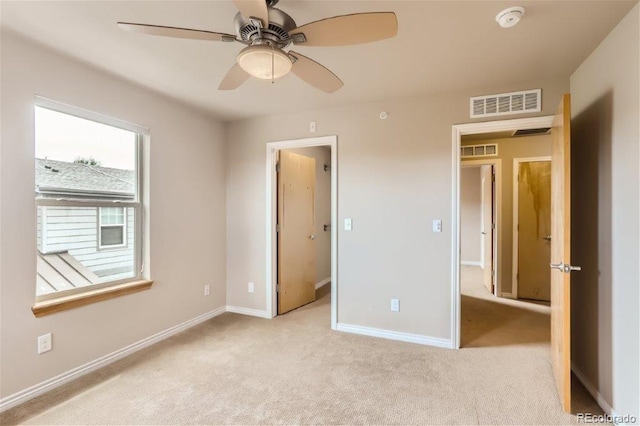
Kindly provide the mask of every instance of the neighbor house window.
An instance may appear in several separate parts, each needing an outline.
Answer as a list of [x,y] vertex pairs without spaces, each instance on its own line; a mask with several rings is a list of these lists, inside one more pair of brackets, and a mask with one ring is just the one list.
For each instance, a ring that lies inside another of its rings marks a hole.
[[121,207],[100,207],[99,210],[99,248],[114,248],[126,246],[126,231],[125,208]]
[[142,233],[141,176],[143,128],[99,114],[37,97],[35,111],[35,194],[37,209],[37,254],[36,299],[40,301],[140,279],[142,278]]

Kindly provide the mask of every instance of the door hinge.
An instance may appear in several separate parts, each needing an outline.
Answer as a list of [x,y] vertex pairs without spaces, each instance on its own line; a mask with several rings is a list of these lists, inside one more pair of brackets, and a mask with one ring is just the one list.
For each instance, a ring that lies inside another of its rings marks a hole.
[[280,232],[280,226],[278,223],[276,226],[276,233]]
[[492,223],[491,227],[492,229],[496,229],[496,224],[494,223]]
[[492,277],[495,276],[495,270],[493,270],[492,269],[491,274]]
[[516,281],[519,281],[519,273],[516,273]]
[[276,162],[275,169],[276,173],[279,173],[281,168],[279,161],[277,164]]
[[280,284],[276,284],[276,292],[280,292]]
[[146,265],[142,264],[141,267],[140,272],[141,276],[144,272],[144,266]]

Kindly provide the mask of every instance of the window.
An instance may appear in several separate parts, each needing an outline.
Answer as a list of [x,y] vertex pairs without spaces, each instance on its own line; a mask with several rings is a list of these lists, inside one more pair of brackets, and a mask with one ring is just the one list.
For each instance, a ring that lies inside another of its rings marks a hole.
[[125,208],[119,207],[99,207],[99,224],[100,228],[99,233],[99,248],[107,248],[122,247],[126,245],[126,231]]
[[36,300],[41,301],[142,279],[142,252],[141,157],[144,129],[135,125],[42,98],[37,98],[35,110],[35,194],[37,209],[37,255]]

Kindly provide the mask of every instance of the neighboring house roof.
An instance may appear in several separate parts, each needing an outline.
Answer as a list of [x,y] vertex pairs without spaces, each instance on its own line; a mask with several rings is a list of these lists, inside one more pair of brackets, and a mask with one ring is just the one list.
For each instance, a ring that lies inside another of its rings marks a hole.
[[62,252],[45,254],[38,252],[37,265],[37,294],[39,295],[91,285],[100,282],[100,278],[85,267],[76,259],[66,251]]
[[104,197],[113,196],[124,196],[131,199],[135,194],[135,171],[129,170],[87,165],[87,164],[44,159],[36,159],[36,193],[49,194],[80,195],[90,193]]

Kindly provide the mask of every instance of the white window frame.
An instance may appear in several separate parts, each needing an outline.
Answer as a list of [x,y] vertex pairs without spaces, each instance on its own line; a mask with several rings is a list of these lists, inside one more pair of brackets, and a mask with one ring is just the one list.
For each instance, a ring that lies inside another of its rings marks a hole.
[[[36,295],[36,302],[63,297],[143,279],[144,270],[143,266],[144,252],[143,231],[145,227],[143,221],[143,215],[144,205],[142,204],[144,183],[143,178],[143,144],[145,137],[149,135],[149,129],[144,127],[88,110],[62,103],[36,95],[34,106],[34,116],[36,107],[41,107],[80,118],[130,131],[136,133],[135,151],[136,173],[136,193],[133,200],[108,200],[60,198],[36,198],[36,206],[41,207],[57,206],[74,207],[96,207],[99,215],[99,207],[122,207],[134,209],[134,267],[133,276],[123,279],[104,282],[88,286],[55,292],[42,295]],[[129,217],[125,215],[125,225]],[[98,238],[100,238],[100,233],[98,228]],[[106,246],[111,249],[115,246]]]
[[[126,248],[128,245],[128,217],[129,213],[127,207],[118,206],[102,207],[97,208],[98,221],[97,219],[98,226],[97,233],[98,246],[98,250],[109,250]],[[102,229],[107,227],[122,227],[122,237],[123,235],[122,243],[118,244],[108,244],[106,245],[102,243]],[[102,224],[102,208],[119,208],[123,210],[123,224]]]

